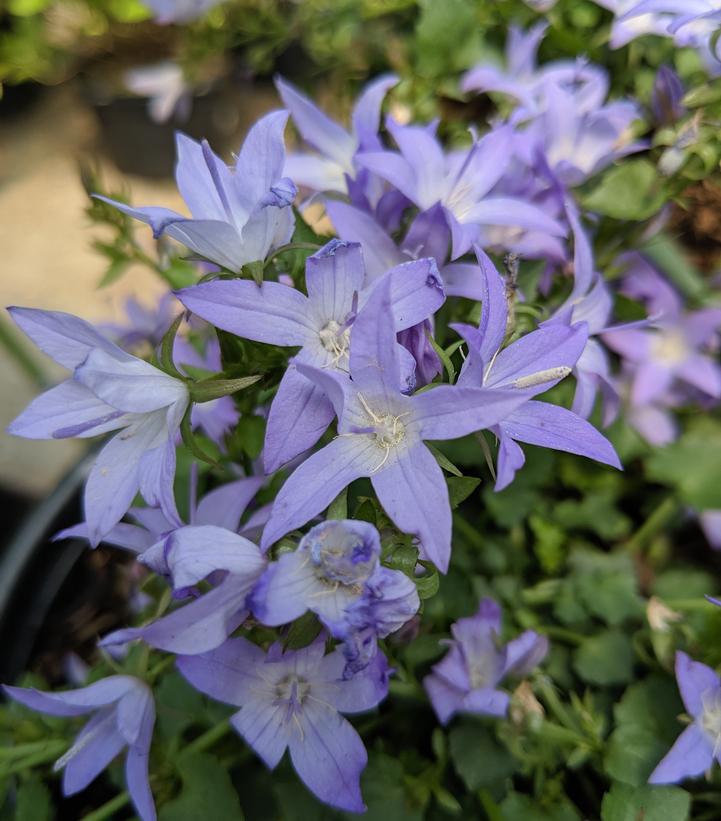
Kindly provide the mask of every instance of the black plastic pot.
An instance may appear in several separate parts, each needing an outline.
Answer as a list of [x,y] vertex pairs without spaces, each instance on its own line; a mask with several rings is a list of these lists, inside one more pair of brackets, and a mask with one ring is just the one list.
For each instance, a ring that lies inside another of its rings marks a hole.
[[196,139],[207,139],[218,153],[237,148],[235,144],[240,118],[239,97],[236,90],[226,83],[219,83],[208,91],[193,98],[190,114],[187,120],[171,119],[163,123],[154,123],[148,112],[148,100],[140,97],[122,96],[107,96],[92,85],[86,85],[86,95],[100,126],[100,146],[122,173],[154,178],[172,177],[175,161],[175,131],[180,130]]

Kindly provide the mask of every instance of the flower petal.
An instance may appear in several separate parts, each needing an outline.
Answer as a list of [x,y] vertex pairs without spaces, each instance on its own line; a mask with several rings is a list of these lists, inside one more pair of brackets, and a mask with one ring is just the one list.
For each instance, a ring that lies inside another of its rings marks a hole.
[[711,767],[714,760],[713,745],[706,737],[698,726],[694,724],[684,730],[666,755],[652,772],[648,779],[650,784],[672,784],[680,782],[686,778],[699,776]]

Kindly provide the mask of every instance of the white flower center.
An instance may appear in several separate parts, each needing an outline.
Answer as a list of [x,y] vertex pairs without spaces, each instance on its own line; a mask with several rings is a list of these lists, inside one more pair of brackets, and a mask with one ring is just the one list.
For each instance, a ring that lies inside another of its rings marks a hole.
[[331,320],[318,332],[322,347],[333,355],[333,364],[337,365],[343,358],[348,356],[348,352],[350,343],[350,327],[343,328],[336,320]]
[[674,328],[660,333],[653,339],[651,348],[652,356],[658,361],[668,366],[672,366],[679,365],[688,358],[690,352],[687,341],[682,333]]
[[703,711],[700,718],[701,728],[707,735],[714,744],[714,756],[721,750],[721,692],[717,691],[711,695],[704,693],[702,697],[703,705]]
[[364,398],[359,393],[358,397],[364,409],[373,423],[373,433],[374,441],[383,452],[382,460],[373,472],[377,472],[389,458],[391,450],[396,448],[406,439],[406,426],[402,419],[410,414],[408,413],[379,415],[372,410]]
[[295,674],[290,674],[278,682],[276,686],[275,693],[276,699],[280,702],[287,703],[288,707],[294,710],[300,708],[310,692],[311,686],[307,680]]

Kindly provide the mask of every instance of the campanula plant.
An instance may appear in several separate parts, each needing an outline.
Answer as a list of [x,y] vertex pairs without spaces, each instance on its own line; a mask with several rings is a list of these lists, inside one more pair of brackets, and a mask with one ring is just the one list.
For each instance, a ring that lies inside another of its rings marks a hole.
[[[714,80],[719,9],[709,2],[514,2],[497,6],[450,0],[447,8],[419,2],[409,46],[360,80],[356,101],[325,111],[312,84],[278,74],[276,109],[258,118],[232,158],[178,133],[176,182],[188,214],[95,190],[90,214],[119,232],[113,253],[136,263],[139,241],[158,244],[156,270],[171,287],[156,307],[131,302],[129,327],[94,327],[79,317],[35,307],[9,309],[20,331],[70,373],[11,422],[10,433],[32,439],[104,437],[84,487],[84,519],[54,537],[86,541],[90,550],[124,550],[135,608],[98,634],[83,674],[53,689],[33,674],[4,686],[10,703],[0,711],[0,769],[10,810],[49,798],[55,770],[64,770],[61,793],[73,796],[95,781],[82,810],[101,821],[131,806],[140,818],[342,819],[365,812],[370,819],[713,819],[721,801],[717,768],[721,730],[721,614],[705,596],[719,594],[717,557],[720,512],[721,286],[711,210],[680,209],[711,196],[721,150],[708,125],[721,111]],[[162,25],[223,19],[226,3],[148,3]],[[690,263],[687,225],[707,233]]]

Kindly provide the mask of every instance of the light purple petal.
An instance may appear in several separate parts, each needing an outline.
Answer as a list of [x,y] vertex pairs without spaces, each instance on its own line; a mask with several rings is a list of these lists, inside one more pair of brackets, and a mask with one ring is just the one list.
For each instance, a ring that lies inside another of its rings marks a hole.
[[463,223],[482,225],[507,226],[542,231],[554,236],[564,236],[566,232],[565,228],[556,220],[548,215],[538,207],[522,200],[504,197],[489,197],[472,206],[463,216]]
[[175,176],[178,189],[195,219],[227,221],[228,215],[209,170],[202,144],[177,131],[176,136],[176,152],[177,158]]
[[463,697],[462,702],[461,710],[483,715],[489,715],[498,717],[502,717],[506,715],[510,701],[509,695],[505,692],[488,687],[475,689],[471,691]]
[[375,79],[365,87],[356,102],[352,116],[352,126],[361,150],[365,150],[376,147],[379,142],[377,136],[380,124],[380,113],[383,100],[389,90],[399,83],[399,78],[394,75],[384,75]]
[[391,299],[391,276],[385,275],[373,289],[353,326],[350,351],[350,373],[359,391],[382,395],[387,398],[398,395],[401,389],[399,354],[392,320]]
[[188,390],[183,382],[166,374],[145,361],[135,358],[121,361],[102,350],[95,348],[75,371],[75,379],[90,390],[110,406],[127,412],[142,413],[153,411],[188,399]]
[[155,717],[155,709],[152,698],[149,694],[138,710],[139,730],[135,742],[129,746],[127,755],[125,768],[127,788],[135,808],[142,821],[156,821],[156,811],[149,781],[149,754]]
[[181,657],[177,661],[177,666],[181,673],[197,690],[223,703],[240,706],[253,699],[255,693],[263,691],[263,681],[258,674],[265,660],[265,654],[261,648],[242,638],[229,639],[222,645],[202,655]]
[[703,712],[704,702],[704,696],[708,697],[721,689],[721,681],[715,671],[702,663],[694,661],[685,653],[679,651],[676,653],[675,668],[676,676],[680,692],[685,706],[690,715],[697,717]]
[[232,185],[235,198],[242,204],[249,214],[266,198],[271,189],[281,182],[285,158],[284,133],[289,113],[281,110],[271,112],[260,118],[250,129],[238,154],[232,179]]
[[483,287],[483,280],[479,266],[471,263],[451,263],[441,268],[441,272],[447,296],[463,297],[477,301],[482,301],[484,292]]
[[509,436],[501,435],[499,438],[499,445],[497,459],[497,476],[494,491],[499,492],[507,487],[513,480],[517,471],[522,468],[525,463],[525,456],[519,445]]
[[326,115],[312,102],[295,87],[280,77],[276,77],[275,83],[284,104],[291,114],[294,123],[304,140],[341,166],[348,172],[352,173],[352,158],[357,146],[356,139]]
[[261,547],[264,551],[289,531],[301,526],[325,509],[341,491],[357,478],[368,475],[377,463],[378,448],[367,436],[351,435],[346,437],[338,437],[304,462],[292,473],[279,492],[274,503],[270,519],[264,530]]
[[214,489],[205,495],[197,505],[191,524],[200,525],[214,525],[234,532],[238,530],[241,516],[250,502],[265,482],[264,477],[248,477],[231,482]]
[[89,323],[68,313],[20,307],[9,307],[8,311],[15,322],[28,337],[45,353],[61,365],[71,370],[79,366],[93,349],[98,348],[120,359],[130,360],[133,358],[103,336]]
[[174,653],[192,655],[204,653],[220,646],[246,618],[245,602],[257,577],[228,575],[219,585],[200,597],[143,627],[122,629],[109,634],[100,642],[100,646],[110,646],[140,639],[151,646]]
[[476,431],[488,428],[507,418],[521,405],[529,400],[523,392],[511,389],[490,389],[442,385],[412,396],[413,418],[419,425],[422,439],[441,440],[454,439]]
[[115,724],[116,711],[112,706],[103,709],[94,715],[81,731],[73,743],[72,754],[65,767],[63,777],[63,795],[70,796],[84,789],[104,770],[126,745],[126,740],[117,730]]
[[267,698],[256,698],[252,703],[231,717],[231,724],[247,743],[262,760],[268,768],[273,769],[280,761],[288,745],[291,735],[295,728],[294,724],[287,720],[287,707],[268,696]]
[[323,657],[317,669],[317,680],[314,686],[314,692],[318,698],[340,712],[353,714],[370,710],[386,697],[388,690],[388,662],[380,651],[365,668],[348,679],[343,678],[347,661],[341,650],[337,649]]
[[244,254],[243,243],[240,235],[235,227],[227,222],[216,220],[204,219],[206,220],[179,220],[171,223],[164,229],[164,233],[183,244],[192,251],[201,257],[216,263],[222,267],[234,272],[239,271],[243,264],[249,261]]
[[333,406],[321,387],[315,384],[297,370],[295,364],[291,362],[285,372],[270,408],[267,423],[263,455],[264,465],[266,473],[272,473],[314,445],[329,426],[334,416]]
[[60,692],[45,692],[32,688],[25,688],[3,685],[3,688],[7,695],[31,709],[51,715],[64,717],[79,716],[114,703],[124,696],[131,689],[137,685],[137,680],[129,676],[117,675],[103,679],[83,688]]
[[179,220],[187,220],[186,216],[167,208],[155,206],[133,207],[125,203],[97,194],[93,194],[93,198],[99,200],[116,208],[123,213],[150,226],[155,239],[161,236],[170,224]]
[[678,376],[688,383],[714,398],[721,397],[721,367],[710,358],[701,354],[693,354],[681,366],[678,372]]
[[549,649],[548,639],[532,630],[528,630],[506,645],[506,655],[503,675],[509,675],[524,676],[540,664],[547,654]]
[[311,309],[320,329],[333,319],[341,325],[352,311],[354,295],[361,290],[365,277],[363,258],[360,244],[334,239],[306,259],[306,285]]
[[265,562],[257,546],[245,538],[224,528],[211,525],[191,525],[177,529],[168,536],[163,547],[169,573],[172,577],[174,588],[181,589],[191,587],[204,579],[217,570],[225,570],[237,576],[249,576],[254,579],[264,570]]
[[127,425],[127,418],[124,413],[102,401],[86,387],[72,379],[68,380],[36,397],[28,406],[7,428],[8,433],[30,439],[43,439],[77,437],[83,438],[98,435]]
[[249,280],[236,279],[207,282],[178,291],[175,295],[189,310],[217,327],[241,337],[269,344],[288,346],[303,345],[317,338],[317,330],[309,316],[308,299],[299,290],[274,282],[265,282],[260,286]]
[[578,326],[568,327],[560,325],[553,325],[538,329],[520,338],[502,350],[495,359],[486,376],[484,384],[487,388],[513,388],[522,389],[529,396],[545,391],[569,374],[584,350],[588,337],[587,325],[583,324]]
[[508,416],[501,424],[503,434],[521,442],[564,451],[587,457],[616,468],[623,468],[611,443],[587,421],[568,410],[556,405],[531,400]]
[[[363,152],[356,155],[356,161],[360,166],[369,170],[388,182],[401,192],[406,197],[418,205],[416,194],[416,179],[413,168],[405,158],[395,153],[387,151],[378,151],[374,152]],[[433,202],[429,203],[426,207],[434,204],[439,198],[438,196]]]
[[[129,550],[135,553],[141,553],[151,547],[155,540],[154,536],[141,526],[121,522],[113,527],[103,538],[103,543]],[[86,523],[80,523],[74,526],[62,530],[53,536],[53,541],[71,538],[89,539],[89,531]]]
[[441,724],[446,725],[454,713],[461,709],[463,700],[463,693],[441,677],[432,673],[424,678],[423,685],[429,697],[434,710]]
[[694,724],[683,731],[667,754],[656,767],[649,777],[649,784],[672,784],[680,782],[686,778],[699,776],[711,767],[714,761],[713,746],[698,726]]
[[390,280],[390,306],[393,314],[395,331],[401,331],[417,324],[434,314],[441,306],[445,299],[444,285],[435,261],[431,257],[403,263],[391,269],[387,275]]
[[482,311],[479,325],[480,343],[479,352],[484,365],[487,366],[501,346],[505,338],[508,320],[508,304],[505,283],[498,271],[490,259],[477,245],[474,249],[484,281],[482,296]]
[[317,602],[317,598],[324,593],[323,582],[319,579],[309,554],[303,550],[282,554],[279,559],[269,565],[254,589],[250,605],[256,618],[262,623],[269,626],[277,626],[291,622],[305,613],[309,606]]
[[399,529],[418,538],[421,556],[432,561],[441,572],[446,573],[449,564],[451,545],[451,512],[447,486],[441,469],[430,451],[421,443],[417,443],[398,453],[391,453],[383,468],[371,475],[372,485],[385,511]]
[[365,808],[360,790],[360,776],[367,763],[367,754],[361,738],[349,722],[333,709],[319,701],[308,698],[298,716],[298,726],[294,728],[289,745],[291,760],[300,778],[317,797],[329,805],[353,812],[362,812]]
[[390,237],[370,214],[343,202],[335,200],[326,200],[326,210],[339,237],[346,241],[359,242],[362,247],[366,270],[367,281],[372,282],[394,266],[404,261],[406,257],[398,248]]

